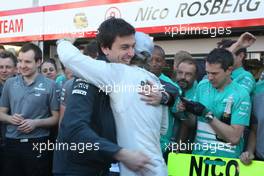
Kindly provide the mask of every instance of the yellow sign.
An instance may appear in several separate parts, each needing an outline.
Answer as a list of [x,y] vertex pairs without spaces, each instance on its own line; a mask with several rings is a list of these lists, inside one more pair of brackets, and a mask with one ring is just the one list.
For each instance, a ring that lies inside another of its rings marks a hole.
[[239,159],[228,158],[218,157],[205,156],[186,154],[182,154],[170,153],[168,160],[168,168],[169,176],[264,176],[264,162],[258,161],[254,161],[249,165],[247,166],[241,163]]

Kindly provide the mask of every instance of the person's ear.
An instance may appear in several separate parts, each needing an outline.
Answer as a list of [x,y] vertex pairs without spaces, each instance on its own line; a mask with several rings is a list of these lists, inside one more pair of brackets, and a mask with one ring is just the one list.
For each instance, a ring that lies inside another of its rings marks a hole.
[[240,61],[242,62],[243,59],[246,58],[246,54],[244,52],[240,52],[238,56]]
[[233,66],[229,66],[231,67],[228,67],[227,72],[231,74],[233,70]]
[[109,50],[111,50],[107,47],[105,47],[101,46],[101,50],[107,57],[109,54]]
[[39,66],[39,69],[42,62],[40,58],[36,63],[37,65],[38,68]]

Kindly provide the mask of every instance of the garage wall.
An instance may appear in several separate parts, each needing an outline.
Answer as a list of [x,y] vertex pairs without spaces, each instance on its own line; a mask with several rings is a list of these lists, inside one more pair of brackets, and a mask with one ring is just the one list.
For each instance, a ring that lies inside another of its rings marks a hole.
[[[177,52],[181,50],[185,50],[191,53],[192,54],[202,54],[210,52],[213,48],[214,47],[216,47],[216,43],[222,39],[223,38],[210,38],[206,39],[204,38],[202,39],[196,39],[176,40],[156,41],[155,40],[155,44],[162,46],[166,53],[166,55],[173,55]],[[257,40],[253,46],[249,48],[248,49],[249,52],[260,51],[264,52],[264,36],[257,36]],[[238,37],[227,37],[235,40]]]

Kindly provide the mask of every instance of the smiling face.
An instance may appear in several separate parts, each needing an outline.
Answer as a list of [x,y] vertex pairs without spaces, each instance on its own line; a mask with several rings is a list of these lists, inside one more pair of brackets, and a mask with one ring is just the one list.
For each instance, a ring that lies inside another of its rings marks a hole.
[[14,63],[11,58],[0,58],[0,79],[3,83],[4,82],[10,77],[11,77],[16,74],[16,67]]
[[33,50],[30,50],[26,52],[19,52],[18,59],[18,69],[22,76],[30,78],[31,77],[36,74],[37,74],[38,70],[38,68],[40,65],[40,61],[39,59],[36,63],[35,59],[35,55]]
[[110,62],[117,63],[129,64],[135,53],[134,49],[135,45],[135,36],[133,35],[128,35],[130,36],[125,36],[121,37],[117,36],[114,41],[111,48],[105,47],[101,47],[102,51],[106,56],[108,58]]

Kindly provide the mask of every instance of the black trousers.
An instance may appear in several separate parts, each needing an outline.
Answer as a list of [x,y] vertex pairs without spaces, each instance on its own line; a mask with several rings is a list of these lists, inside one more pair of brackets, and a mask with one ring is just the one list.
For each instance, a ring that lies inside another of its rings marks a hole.
[[3,161],[4,154],[3,149],[3,144],[0,144],[0,175],[1,175],[4,162]]
[[90,173],[76,174],[53,174],[53,176],[119,176],[119,174],[117,175],[113,175],[107,171],[103,171],[99,173],[95,172],[96,173]]
[[38,138],[36,139],[31,139],[27,142],[18,140],[19,139],[7,139],[5,140],[5,144],[3,148],[3,161],[2,159],[3,164],[1,176],[47,176],[51,175],[51,171],[49,167],[50,158],[48,150],[40,152],[36,150],[33,150],[33,143],[47,142],[47,138]]

